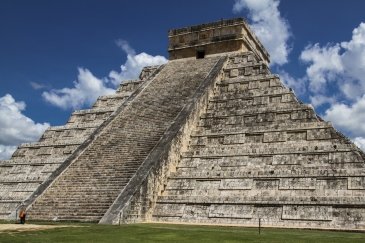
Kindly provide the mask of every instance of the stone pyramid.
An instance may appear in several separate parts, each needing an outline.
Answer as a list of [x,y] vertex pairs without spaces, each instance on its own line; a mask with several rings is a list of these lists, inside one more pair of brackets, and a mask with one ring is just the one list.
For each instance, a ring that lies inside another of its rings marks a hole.
[[0,162],[0,213],[2,218],[12,219],[21,205],[27,206],[30,219],[89,221],[104,223],[161,222],[256,226],[260,218],[264,227],[280,227],[365,230],[365,154],[330,124],[317,116],[312,107],[299,101],[291,89],[284,86],[278,76],[271,74],[268,67],[269,55],[242,18],[238,18],[178,29],[169,30],[169,43],[170,62],[160,67],[145,67],[140,76],[140,80],[123,82],[116,94],[99,98],[91,110],[75,111],[65,126],[49,128],[37,143],[21,145],[10,160]]

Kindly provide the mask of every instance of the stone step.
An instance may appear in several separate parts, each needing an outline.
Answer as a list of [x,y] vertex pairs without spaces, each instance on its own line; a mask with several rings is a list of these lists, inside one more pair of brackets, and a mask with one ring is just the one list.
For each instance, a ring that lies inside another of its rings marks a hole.
[[158,203],[191,204],[232,204],[264,205],[327,205],[358,206],[365,209],[365,197],[313,197],[312,199],[309,197],[286,197],[282,198],[273,196],[271,197],[267,197],[257,196],[256,198],[234,197],[215,197],[205,196],[203,197],[198,195],[196,196],[159,196]]
[[85,138],[81,137],[83,138],[69,139],[59,139],[56,141],[45,141],[29,143],[24,143],[19,146],[22,148],[34,148],[47,147],[66,146],[76,145],[77,146],[83,143],[85,139]]
[[215,156],[222,157],[237,156],[252,155],[257,154],[261,156],[269,155],[274,154],[285,154],[318,153],[339,152],[358,151],[354,144],[341,144],[337,143],[337,140],[331,141],[333,140],[324,140],[319,144],[314,144],[308,141],[302,142],[295,141],[291,141],[281,142],[279,147],[277,143],[237,144],[232,144],[224,145],[214,144],[207,146],[202,147],[200,146],[191,146],[191,150],[182,154],[183,157],[217,157]]
[[289,113],[305,111],[309,111],[314,114],[312,107],[307,105],[291,103],[283,103],[279,105],[277,104],[269,104],[264,105],[261,107],[243,107],[240,109],[232,109],[214,110],[209,110],[204,114],[201,117],[201,119],[214,118],[220,118],[234,116],[245,116],[262,114],[269,113]]
[[219,129],[208,129],[203,127],[199,127],[192,133],[191,137],[204,137],[215,136],[230,135],[239,134],[252,133],[275,132],[279,132],[284,131],[288,132],[295,131],[303,131],[315,129],[319,129],[332,128],[332,123],[328,122],[315,121],[315,122],[291,123],[286,122],[284,123],[273,124],[265,126],[260,125],[249,127],[226,127]]
[[238,92],[226,92],[223,90],[218,89],[218,91],[216,91],[215,95],[209,98],[209,102],[214,103],[226,102],[230,101],[243,100],[250,100],[256,97],[278,96],[285,95],[294,95],[292,91],[291,90],[287,88],[279,87],[275,86],[264,90],[257,89],[249,90]]
[[94,129],[98,127],[102,124],[103,121],[93,121],[95,122],[81,123],[69,124],[58,126],[52,126],[47,129],[47,131],[56,131],[54,132],[68,130],[87,129]]
[[258,75],[251,76],[241,77],[243,76],[237,77],[229,78],[224,79],[217,83],[218,85],[223,86],[236,83],[242,83],[253,82],[257,81],[264,82],[268,81],[272,83],[271,84],[270,87],[275,86],[280,86],[284,87],[284,86],[281,82],[279,76],[274,74],[262,74]]
[[[37,215],[41,218],[51,219],[53,215],[43,215],[43,209],[48,205],[54,205],[53,209],[68,218],[73,216],[72,212],[78,212],[74,219],[84,220],[88,210],[82,207],[82,201],[86,201],[85,207],[89,208],[95,206],[91,201],[102,201],[111,205],[147,156],[156,145],[166,130],[173,123],[175,118],[180,112],[210,70],[218,62],[219,56],[203,60],[189,61],[184,60],[174,61],[166,65],[152,81],[146,83],[142,90],[126,108],[116,115],[114,119],[92,143],[45,192],[33,205],[30,213]],[[105,214],[108,208],[98,208]],[[84,111],[80,114],[84,115],[88,111]]]
[[260,170],[248,171],[205,171],[201,172],[183,171],[179,171],[172,173],[169,178],[176,179],[188,179],[215,180],[234,178],[257,178],[276,179],[285,177],[288,178],[304,178],[321,177],[325,178],[338,177],[348,176],[355,177],[362,177],[361,175],[365,172],[364,168],[350,170],[348,169],[336,169],[327,168],[323,169],[289,170],[280,171],[276,170],[264,171]]

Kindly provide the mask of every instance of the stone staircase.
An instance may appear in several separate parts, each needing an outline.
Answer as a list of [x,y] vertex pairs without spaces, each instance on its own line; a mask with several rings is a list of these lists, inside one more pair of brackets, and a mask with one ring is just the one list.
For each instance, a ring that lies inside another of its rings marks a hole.
[[[32,205],[29,211],[30,219],[56,220],[99,221],[135,173],[144,160],[153,149],[164,133],[174,122],[175,118],[192,96],[202,82],[219,60],[219,57],[212,57],[202,60],[186,59],[171,61],[160,71],[154,79],[146,81],[137,96],[118,114],[113,119],[92,142],[36,200]],[[101,97],[96,103],[94,109],[102,114],[109,109],[108,98]],[[82,116],[87,116],[90,111],[83,111]],[[78,112],[75,116],[82,114]],[[77,116],[76,121],[80,121]]]
[[196,130],[191,134],[188,150],[181,154],[181,159],[175,171],[171,171],[164,189],[160,194],[153,212],[152,221],[163,222],[218,224],[233,224],[251,226],[256,226],[260,217],[264,226],[281,227],[329,228],[354,229],[365,229],[365,174],[364,153],[345,137],[334,129],[330,123],[322,121],[315,113],[311,107],[298,101],[294,93],[283,85],[277,76],[270,74],[266,66],[259,62],[253,54],[231,55],[224,71],[225,77],[216,83],[216,88],[196,125]]
[[67,166],[67,160],[78,150],[82,150],[82,146],[110,117],[143,82],[148,79],[153,77],[158,67],[146,67],[142,72],[139,80],[133,80],[122,83],[115,94],[99,97],[94,106],[90,109],[77,111],[73,112],[66,125],[62,126],[54,126],[47,129],[38,142],[22,144],[15,152],[10,160],[0,161],[0,219],[12,219],[16,217],[16,209],[23,203],[33,197],[35,192],[52,181],[55,177],[54,173],[61,170]]

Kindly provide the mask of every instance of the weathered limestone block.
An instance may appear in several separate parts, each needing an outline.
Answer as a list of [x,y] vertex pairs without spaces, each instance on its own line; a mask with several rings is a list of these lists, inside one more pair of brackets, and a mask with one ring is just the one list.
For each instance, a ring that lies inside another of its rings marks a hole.
[[348,186],[348,181],[351,179],[343,178],[328,178],[324,179],[322,178],[316,180],[316,185],[317,189],[324,190],[336,190],[337,192],[340,190],[345,190],[350,189]]
[[302,141],[307,140],[307,132],[305,131],[291,131],[286,133],[287,135],[287,141]]
[[204,196],[215,195],[213,194],[217,195],[218,194],[219,186],[221,182],[220,180],[197,180],[195,184],[194,193],[196,195]]
[[182,217],[183,219],[187,219],[192,222],[199,222],[199,220],[208,218],[209,216],[209,210],[210,206],[206,205],[185,205],[184,212]]
[[282,101],[282,96],[270,96],[269,98],[269,102],[272,103],[281,103]]
[[289,112],[279,112],[275,114],[275,121],[286,122],[291,119],[291,113]]
[[226,167],[231,167],[235,168],[244,167],[248,164],[251,158],[250,158],[247,156],[241,156],[239,157],[226,157],[220,158],[218,163],[221,168]]
[[224,144],[238,144],[245,143],[245,134],[228,134],[224,136]]
[[238,76],[239,74],[239,70],[237,69],[231,69],[229,75],[230,78],[233,78]]
[[270,87],[276,87],[277,86],[282,87],[282,83],[281,83],[280,79],[276,78],[272,78],[271,80],[270,78]]
[[257,115],[257,121],[260,122],[270,122],[274,121],[275,117],[275,113],[274,113],[268,112],[270,113],[262,113]]
[[181,180],[172,180],[167,184],[166,189],[169,190],[193,190],[195,186],[196,181],[194,180],[183,179]]
[[260,90],[264,91],[265,94],[265,91],[269,89],[269,90],[271,89],[270,86],[270,81],[268,80],[260,80],[259,85]]
[[348,189],[351,190],[365,190],[365,176],[361,177],[349,177],[348,180]]
[[252,218],[253,210],[253,206],[251,205],[211,205],[209,209],[209,212],[208,217],[211,218],[233,218],[248,219]]
[[253,179],[225,179],[221,180],[219,187],[220,190],[248,190],[252,189],[253,185]]
[[182,217],[184,213],[185,205],[186,204],[162,204],[158,203],[155,208],[154,212],[154,216],[158,216],[171,217],[171,216],[176,217]]
[[291,206],[287,205],[289,206],[283,206],[282,217],[282,219],[287,220],[305,220],[326,221],[331,221],[333,217],[332,215],[332,211],[333,211],[331,206],[305,206],[295,205]]
[[296,100],[294,95],[293,93],[289,93],[287,94],[283,94],[281,97],[281,102],[283,103],[290,102],[294,102]]
[[254,183],[254,189],[259,190],[278,190],[279,186],[279,182],[281,182],[277,179],[255,179],[253,183]]
[[294,120],[299,120],[304,119],[313,118],[313,111],[311,110],[303,110],[299,111],[293,111],[291,114],[291,119]]
[[285,142],[287,138],[287,136],[286,132],[270,132],[268,133],[264,133],[263,140],[264,143],[281,142]]
[[248,89],[250,90],[255,89],[259,89],[260,87],[260,81],[250,81],[249,84]]
[[316,189],[316,178],[281,178],[280,180],[279,189],[282,190],[312,190]]
[[177,168],[197,168],[197,167],[200,163],[200,158],[182,158],[181,162],[177,165]]
[[307,131],[307,140],[316,140],[325,139],[323,140],[331,139],[331,130],[329,129],[312,129]]
[[[329,159],[330,163],[363,163],[363,160],[360,154],[356,151],[351,151],[349,152],[333,152],[329,154]],[[335,147],[337,148],[338,147],[339,149],[339,146]]]
[[267,104],[272,101],[271,100],[270,98],[272,98],[267,96],[264,96],[260,97],[254,97],[253,101],[253,105],[260,105]]

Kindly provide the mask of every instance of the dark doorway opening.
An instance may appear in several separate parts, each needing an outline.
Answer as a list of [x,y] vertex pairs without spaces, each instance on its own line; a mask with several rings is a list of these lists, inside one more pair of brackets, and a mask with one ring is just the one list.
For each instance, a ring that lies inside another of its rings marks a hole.
[[203,59],[205,56],[205,51],[203,50],[198,50],[196,53],[196,58],[199,59]]

